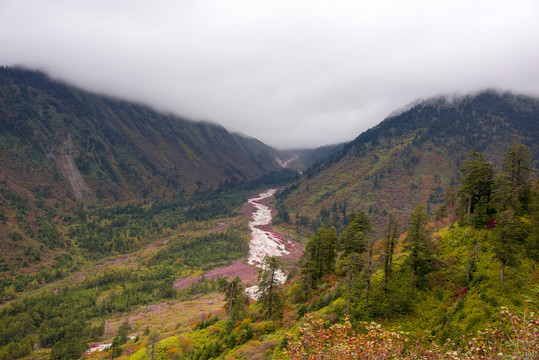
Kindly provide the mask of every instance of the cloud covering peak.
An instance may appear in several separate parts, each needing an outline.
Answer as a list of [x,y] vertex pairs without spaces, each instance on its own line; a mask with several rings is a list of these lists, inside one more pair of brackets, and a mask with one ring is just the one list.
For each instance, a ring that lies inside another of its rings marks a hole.
[[373,126],[394,110],[416,99],[442,94],[465,93],[485,88],[495,88],[539,95],[539,20],[539,4],[536,0],[442,1],[411,0],[407,1],[263,1],[232,0],[140,1],[0,0],[0,65],[20,64],[44,70],[53,76],[92,90],[146,103],[194,119],[216,122],[233,131],[240,131],[276,147],[316,146],[350,140],[366,129]]

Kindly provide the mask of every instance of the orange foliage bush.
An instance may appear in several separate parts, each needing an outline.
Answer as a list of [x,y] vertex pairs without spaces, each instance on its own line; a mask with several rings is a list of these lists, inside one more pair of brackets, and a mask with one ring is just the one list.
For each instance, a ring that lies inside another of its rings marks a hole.
[[462,339],[461,346],[457,346],[451,342],[441,345],[429,342],[425,339],[411,339],[407,333],[382,330],[381,325],[374,323],[362,323],[359,329],[353,330],[350,323],[347,319],[344,324],[337,324],[329,326],[322,319],[316,320],[307,318],[306,326],[300,329],[300,338],[294,341],[289,334],[289,344],[282,358],[293,360],[337,359],[345,360],[360,359],[452,359],[505,359],[509,358],[528,359],[539,359],[539,317],[533,313],[519,316],[503,307],[502,316],[502,321],[497,325]]

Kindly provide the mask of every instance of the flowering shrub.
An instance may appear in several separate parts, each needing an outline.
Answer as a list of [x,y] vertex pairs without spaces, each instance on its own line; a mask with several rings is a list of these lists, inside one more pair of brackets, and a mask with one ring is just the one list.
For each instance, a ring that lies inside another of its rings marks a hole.
[[314,320],[307,317],[306,326],[300,329],[301,338],[296,341],[291,340],[285,352],[285,358],[290,359],[304,360],[325,359],[383,359],[403,353],[404,344],[407,339],[400,333],[383,330],[379,324],[371,323],[362,323],[365,332],[361,333],[352,330],[351,324],[347,319],[344,324],[337,324],[326,327],[326,323],[323,319]]
[[501,316],[502,320],[500,326],[490,327],[484,331],[477,332],[476,336],[470,337],[463,351],[463,358],[468,359],[503,359],[507,358],[528,359],[539,359],[539,316],[532,312],[523,316],[519,316],[513,313],[506,308],[502,308]]
[[324,320],[307,318],[305,327],[300,328],[300,339],[294,340],[290,334],[288,347],[284,352],[283,359],[300,360],[337,359],[347,360],[352,359],[504,359],[539,359],[539,317],[533,312],[520,317],[507,309],[502,307],[502,318],[500,323],[462,339],[461,346],[456,346],[454,342],[448,341],[443,345],[431,343],[425,339],[414,340],[407,333],[399,331],[394,332],[382,329],[380,324],[372,323],[362,323],[358,329],[354,330],[347,318],[344,324],[337,324],[329,326]]

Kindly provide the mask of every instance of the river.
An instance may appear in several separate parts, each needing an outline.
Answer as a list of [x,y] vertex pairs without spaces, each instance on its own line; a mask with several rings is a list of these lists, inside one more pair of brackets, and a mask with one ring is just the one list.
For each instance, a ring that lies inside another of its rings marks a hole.
[[[263,268],[264,264],[264,258],[267,256],[274,256],[278,257],[290,254],[287,248],[292,246],[292,244],[278,235],[266,229],[271,225],[272,221],[271,209],[267,206],[261,203],[264,200],[274,196],[278,189],[270,189],[261,193],[257,196],[250,198],[248,201],[255,209],[252,215],[249,225],[251,236],[249,247],[248,263],[259,268]],[[258,286],[253,286],[246,289],[247,296],[257,299]],[[286,278],[286,274],[282,271],[278,270],[276,275],[281,284],[285,282]]]
[[[251,238],[249,246],[248,265],[244,264],[240,261],[236,261],[232,266],[212,270],[211,272],[205,274],[205,278],[215,278],[221,276],[227,276],[232,278],[240,274],[244,275],[248,272],[253,272],[251,265],[262,269],[265,256],[284,256],[290,253],[289,249],[293,248],[293,244],[289,241],[274,233],[268,230],[272,222],[271,208],[261,203],[264,200],[274,196],[278,189],[270,189],[260,193],[254,197],[248,199],[248,203],[252,205],[255,209],[248,224],[251,234]],[[107,343],[93,344],[87,353],[91,353],[95,351],[103,351],[112,344]],[[182,288],[191,284],[201,278],[184,279],[174,284],[176,288]],[[245,289],[246,294],[253,299],[257,299],[258,286],[252,286]],[[278,270],[276,275],[281,284],[286,281],[286,275],[282,270]],[[178,284],[185,281],[185,284]]]

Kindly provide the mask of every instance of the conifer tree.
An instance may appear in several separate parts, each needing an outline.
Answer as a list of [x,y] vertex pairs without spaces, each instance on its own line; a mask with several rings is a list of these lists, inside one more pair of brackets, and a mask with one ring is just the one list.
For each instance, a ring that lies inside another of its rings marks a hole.
[[518,197],[514,194],[512,185],[510,181],[510,175],[505,172],[500,172],[495,175],[494,180],[493,201],[498,213],[500,213],[508,209],[515,209],[519,208]]
[[121,342],[119,337],[117,335],[113,340],[110,346],[110,359],[112,360],[122,355],[123,351],[123,350],[120,343]]
[[530,206],[531,229],[527,240],[526,246],[528,250],[528,254],[533,260],[539,261],[539,182],[535,186],[534,192]]
[[311,256],[308,252],[305,251],[299,259],[300,273],[302,280],[302,285],[304,292],[304,301],[306,302],[308,299],[309,292],[314,286],[313,278],[312,274],[313,262]]
[[236,319],[240,314],[243,308],[244,300],[245,302],[244,288],[241,281],[240,277],[236,277],[229,282],[224,278],[219,278],[218,281],[219,287],[219,291],[225,295],[225,308],[227,312],[229,319]]
[[150,360],[154,360],[156,355],[155,352],[155,346],[159,341],[159,332],[155,330],[154,330],[150,332],[150,333],[147,340],[146,351],[147,354]]
[[368,234],[373,230],[368,216],[366,212],[362,211],[363,212],[350,214],[349,219],[349,223],[343,232],[340,238],[340,246],[345,256],[353,252],[360,253],[365,252],[367,248]]
[[346,287],[347,302],[346,309],[346,315],[350,315],[350,307],[352,298],[353,288],[361,266],[361,262],[360,255],[354,252],[345,257],[340,263],[340,267],[344,274],[344,283]]
[[129,332],[131,329],[131,327],[127,319],[122,322],[122,323],[118,329],[117,336],[119,342],[119,346],[125,344],[128,340],[128,336]]
[[463,204],[466,208],[468,219],[475,212],[482,212],[477,216],[485,215],[488,210],[488,205],[490,198],[494,171],[491,163],[486,161],[483,154],[474,151],[467,155],[468,159],[463,163],[460,170],[462,174],[461,181],[462,185],[458,192],[461,198]]
[[517,207],[513,209],[517,212],[521,209],[525,210],[531,200],[531,190],[530,177],[533,167],[529,148],[519,143],[514,143],[508,150],[502,164],[502,169],[507,175],[507,180],[509,181],[511,194]]
[[366,286],[365,291],[365,310],[367,311],[369,307],[369,301],[371,286],[371,278],[373,267],[373,262],[372,264],[373,257],[373,253],[374,241],[372,240],[368,240],[367,251],[365,273],[365,282]]
[[502,264],[500,278],[502,284],[504,281],[505,266],[514,264],[517,260],[516,253],[517,240],[519,236],[519,230],[514,210],[510,209],[500,213],[494,230],[493,237],[495,255],[497,259],[501,261]]
[[280,290],[281,284],[278,278],[279,263],[276,257],[273,256],[264,258],[264,264],[259,276],[258,295],[258,299],[267,315],[267,320],[270,320],[276,313],[281,303],[281,297]]
[[306,245],[304,253],[302,256],[302,272],[311,279],[309,281],[312,285],[323,276],[334,271],[335,267],[335,262],[338,238],[337,237],[335,227],[322,227],[317,230],[316,234],[309,239]]
[[408,225],[408,232],[406,238],[406,249],[410,251],[410,255],[408,261],[412,271],[412,289],[415,287],[419,276],[428,272],[432,261],[432,252],[430,240],[428,232],[426,228],[428,218],[423,205],[418,205],[410,217]]
[[385,232],[384,243],[384,287],[387,288],[387,283],[391,277],[392,267],[392,262],[397,233],[397,221],[390,212],[389,216],[388,221]]

